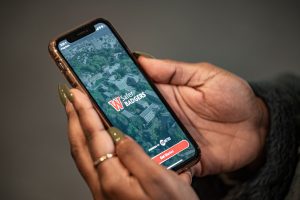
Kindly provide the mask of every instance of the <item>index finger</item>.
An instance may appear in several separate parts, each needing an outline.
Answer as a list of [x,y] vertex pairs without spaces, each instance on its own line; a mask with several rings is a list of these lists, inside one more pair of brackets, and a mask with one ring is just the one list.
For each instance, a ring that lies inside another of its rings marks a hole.
[[180,85],[189,85],[194,76],[196,75],[199,68],[199,67],[194,64],[190,63],[186,63],[177,61],[169,60],[162,60],[150,58],[145,58],[147,57],[139,56],[138,60],[140,64],[149,76],[157,83],[169,84]]

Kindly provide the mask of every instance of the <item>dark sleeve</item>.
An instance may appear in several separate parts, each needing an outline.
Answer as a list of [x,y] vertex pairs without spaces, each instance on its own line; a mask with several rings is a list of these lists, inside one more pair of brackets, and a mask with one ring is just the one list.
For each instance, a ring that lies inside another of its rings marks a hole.
[[300,78],[292,75],[286,75],[280,77],[272,82],[265,82],[249,83],[256,94],[256,95],[263,99],[267,106],[269,111],[270,121],[270,127],[265,146],[265,162],[255,173],[252,177],[239,184],[234,186],[225,197],[226,200],[233,199],[248,199],[279,200],[284,199],[288,191],[295,172],[295,168],[298,161],[297,151],[299,143],[299,130],[297,130],[297,118],[300,113]]

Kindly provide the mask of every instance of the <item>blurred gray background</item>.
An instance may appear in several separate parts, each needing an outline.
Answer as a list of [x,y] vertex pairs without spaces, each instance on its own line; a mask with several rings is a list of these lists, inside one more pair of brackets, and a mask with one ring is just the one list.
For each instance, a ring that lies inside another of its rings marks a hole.
[[0,185],[1,199],[22,199],[26,200],[39,199],[91,199],[89,191],[76,169],[70,156],[66,133],[66,119],[64,111],[57,94],[57,84],[66,82],[47,52],[48,41],[63,32],[93,18],[100,17],[107,18],[115,27],[128,45],[130,49],[145,51],[159,58],[168,58],[191,62],[206,61],[214,63],[239,75],[248,80],[262,80],[269,79],[284,72],[300,74],[300,1],[199,1],[113,1],[90,0],[80,1],[73,0],[69,1],[56,0],[48,1],[15,1],[11,0],[1,2],[0,9],[1,26],[0,31],[1,37],[1,71],[0,75],[1,99],[0,168],[1,172]]

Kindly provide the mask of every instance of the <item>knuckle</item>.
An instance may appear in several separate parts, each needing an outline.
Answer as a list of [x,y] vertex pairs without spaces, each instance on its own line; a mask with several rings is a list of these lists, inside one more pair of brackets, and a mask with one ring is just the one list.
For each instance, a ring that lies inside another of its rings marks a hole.
[[162,177],[164,177],[164,175],[160,170],[156,170],[151,172],[151,176],[149,177],[149,181],[153,184],[160,185],[163,181]]
[[73,96],[77,96],[77,98],[74,98],[74,102],[73,103],[75,108],[78,112],[87,110],[93,107],[92,106],[92,105],[89,99],[84,95],[79,95],[77,90],[75,89],[73,89],[73,94],[76,94]]
[[97,137],[99,133],[98,131],[90,131],[90,129],[89,128],[85,128],[84,130],[85,134],[85,136],[88,142],[94,141]]
[[83,114],[92,110],[93,109],[94,109],[92,105],[90,104],[92,103],[87,103],[81,102],[83,103],[78,103],[76,107],[77,107],[77,111],[80,113],[84,113]]
[[169,64],[173,64],[174,62],[174,60],[168,59],[163,59],[163,61]]
[[68,119],[69,119],[75,116],[76,114],[76,112],[73,107],[69,104],[66,106],[66,112]]
[[201,62],[197,63],[200,65],[207,66],[214,66],[214,65],[208,62],[204,61],[205,62]]
[[181,62],[169,59],[165,59],[164,61],[169,64],[169,65],[175,67],[173,68],[178,68],[184,63]]
[[121,140],[121,141],[117,143],[116,148],[117,153],[123,156],[123,157],[128,156],[135,155],[136,152],[140,150],[138,145],[131,139],[130,139],[127,137],[125,137],[125,138]]
[[87,122],[82,126],[84,126],[84,130],[88,133],[89,133],[90,137],[93,137],[94,135],[101,134],[103,130],[104,130],[102,126],[97,126],[91,122]]
[[85,129],[84,131],[85,135],[85,138],[88,143],[89,144],[93,143],[91,142],[99,141],[104,139],[103,135],[106,134],[107,134],[105,130],[101,130],[99,129],[92,131],[86,131],[89,129]]
[[78,98],[74,98],[74,103],[78,106],[82,106],[91,105],[90,98],[89,100],[88,96],[82,93],[79,90],[75,89],[71,89],[74,91],[72,92],[74,95],[75,96]]
[[121,185],[122,187],[122,182],[119,178],[115,177],[116,178],[107,178],[105,182],[103,182],[102,187],[102,189],[103,193],[107,196],[115,196],[119,191]]
[[70,150],[71,156],[75,162],[77,160],[81,152],[81,147],[80,149],[79,145],[71,144]]
[[200,62],[195,64],[197,65],[197,66],[206,68],[207,69],[216,69],[217,68],[214,64],[207,62]]
[[78,114],[80,118],[81,124],[84,130],[89,133],[92,134],[93,134],[102,130],[103,128],[103,126],[99,126],[95,125],[95,120],[92,120],[93,116],[98,117],[98,115],[96,115],[96,112],[92,106],[84,107],[86,106],[82,106],[78,108]]

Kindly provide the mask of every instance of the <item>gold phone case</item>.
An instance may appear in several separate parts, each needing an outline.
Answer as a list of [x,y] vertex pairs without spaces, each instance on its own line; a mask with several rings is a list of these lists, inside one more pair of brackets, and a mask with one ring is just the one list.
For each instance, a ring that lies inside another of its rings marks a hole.
[[[83,85],[78,81],[76,77],[70,69],[69,65],[66,62],[62,56],[61,56],[56,47],[56,43],[57,39],[53,39],[49,44],[48,49],[51,56],[55,62],[59,69],[68,81],[72,87],[76,88],[80,90],[84,93],[90,98],[88,93]],[[110,123],[108,122],[102,114],[97,108],[97,107],[93,101],[91,101],[96,111],[104,124],[104,125],[106,128],[111,127]]]

